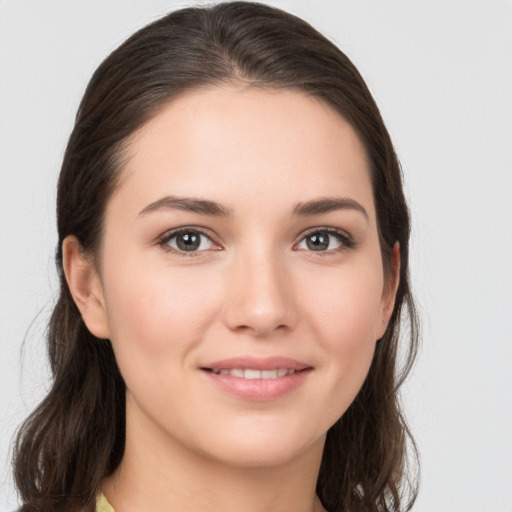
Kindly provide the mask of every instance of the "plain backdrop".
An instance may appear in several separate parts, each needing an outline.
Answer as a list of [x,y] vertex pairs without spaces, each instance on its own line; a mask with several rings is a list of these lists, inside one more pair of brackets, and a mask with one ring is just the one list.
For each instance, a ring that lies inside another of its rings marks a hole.
[[[422,457],[422,485],[415,512],[512,512],[512,2],[508,0],[363,0],[277,1],[268,2],[305,18],[342,48],[360,69],[377,101],[400,156],[413,218],[412,265],[413,283],[423,321],[423,342],[419,360],[404,389],[404,402]],[[44,395],[48,382],[43,332],[57,290],[53,259],[56,236],[54,216],[55,184],[66,142],[86,82],[101,60],[137,28],[173,9],[193,2],[153,0],[136,1],[0,0],[0,477],[0,510],[14,510],[16,505],[9,464],[11,442],[17,425]]]

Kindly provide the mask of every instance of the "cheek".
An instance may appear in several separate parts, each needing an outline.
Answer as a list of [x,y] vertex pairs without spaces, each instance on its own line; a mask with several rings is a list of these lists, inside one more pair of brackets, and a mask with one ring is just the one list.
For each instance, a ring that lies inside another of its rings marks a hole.
[[321,347],[325,358],[323,362],[329,376],[326,381],[330,387],[328,391],[332,405],[331,414],[333,423],[346,410],[357,394],[367,375],[372,361],[377,338],[377,331],[382,321],[381,306],[383,280],[380,272],[372,271],[370,265],[366,272],[339,271],[328,280],[322,281],[318,275],[314,286],[310,283],[310,292],[301,298],[302,302],[309,305],[303,308],[303,312],[317,342]]
[[375,342],[377,338],[376,334],[382,321],[382,301],[383,279],[382,274],[368,266],[365,271],[359,271],[348,268],[329,274],[313,276],[305,292],[301,296],[301,301],[309,304],[304,309],[305,314],[309,314],[311,324],[320,334],[317,338],[330,345],[331,350],[340,347],[354,345],[354,351],[362,345]]
[[201,277],[188,269],[157,269],[148,272],[148,267],[137,269],[135,265],[119,266],[112,272],[106,285],[108,292],[106,299],[112,342],[121,365],[127,357],[134,359],[136,355],[140,362],[146,359],[164,362],[166,355],[172,355],[178,362],[182,362],[188,352],[200,341],[206,325],[217,309],[218,297],[213,286],[200,286]]

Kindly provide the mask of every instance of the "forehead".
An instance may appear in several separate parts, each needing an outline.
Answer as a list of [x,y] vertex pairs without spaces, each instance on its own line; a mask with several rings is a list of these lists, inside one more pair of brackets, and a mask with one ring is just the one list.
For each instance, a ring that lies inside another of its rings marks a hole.
[[355,195],[372,211],[373,203],[368,166],[363,145],[351,125],[329,106],[300,92],[288,90],[272,90],[223,86],[190,92],[172,101],[133,135],[127,149],[126,160],[117,194],[131,195],[130,201],[135,204],[154,201],[156,195],[163,194],[203,196],[229,205],[240,198],[245,201],[259,198],[260,204],[273,199],[283,202],[288,198],[296,202],[309,200],[312,196]]

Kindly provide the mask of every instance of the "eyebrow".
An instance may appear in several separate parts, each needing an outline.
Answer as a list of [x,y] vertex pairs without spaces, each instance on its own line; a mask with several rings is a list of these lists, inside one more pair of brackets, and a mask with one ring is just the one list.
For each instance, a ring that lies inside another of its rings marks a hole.
[[328,213],[339,210],[354,210],[362,214],[368,222],[369,220],[369,216],[365,208],[359,203],[353,199],[347,198],[328,197],[309,201],[303,203],[299,203],[294,209],[293,214],[300,216],[311,216]]
[[138,215],[142,216],[152,212],[170,209],[174,209],[192,212],[207,215],[224,217],[231,216],[232,212],[219,204],[215,202],[198,198],[171,196],[166,196],[146,206]]
[[[173,209],[192,212],[206,215],[224,217],[232,216],[232,211],[228,209],[216,202],[203,199],[190,197],[166,196],[145,207],[138,215],[143,216],[149,213],[162,210]],[[339,210],[354,210],[361,213],[369,221],[368,213],[362,205],[353,199],[347,198],[322,198],[297,204],[293,211],[293,215],[304,217],[318,215],[328,213]]]

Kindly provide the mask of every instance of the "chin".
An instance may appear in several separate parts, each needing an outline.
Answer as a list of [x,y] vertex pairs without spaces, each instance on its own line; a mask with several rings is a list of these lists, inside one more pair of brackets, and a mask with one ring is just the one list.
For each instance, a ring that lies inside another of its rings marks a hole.
[[[321,456],[325,439],[325,433],[308,433],[299,429],[255,428],[247,429],[231,431],[231,435],[215,436],[204,453],[209,458],[230,466],[242,468],[275,467],[285,465],[312,453],[317,453]],[[223,434],[228,433],[224,430]]]

